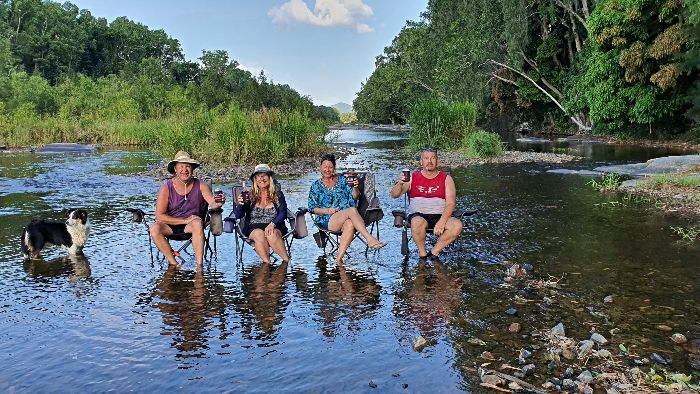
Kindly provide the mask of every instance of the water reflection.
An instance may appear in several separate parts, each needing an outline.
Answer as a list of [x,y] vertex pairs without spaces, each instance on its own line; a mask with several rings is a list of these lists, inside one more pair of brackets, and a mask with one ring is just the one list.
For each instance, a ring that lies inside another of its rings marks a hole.
[[318,314],[322,319],[322,332],[325,337],[335,337],[342,327],[351,332],[359,332],[361,328],[361,321],[374,317],[374,313],[380,306],[380,299],[381,287],[372,276],[341,265],[334,265],[333,269],[329,270],[327,260],[322,256],[317,260],[318,278],[313,290],[315,301],[319,304]]
[[205,275],[202,269],[194,271],[183,270],[176,266],[170,265],[153,290],[153,305],[161,312],[164,325],[161,335],[172,336],[171,346],[179,351],[177,358],[204,357],[209,347],[208,342],[211,336],[209,332],[214,325],[214,317],[219,316],[222,326],[225,321],[223,317],[225,309],[224,294],[224,288],[215,274]]
[[33,277],[52,277],[67,276],[73,282],[81,279],[91,277],[91,271],[90,264],[86,255],[68,255],[49,260],[38,259],[24,260],[24,271],[29,275]]
[[239,305],[242,316],[241,325],[244,339],[258,339],[267,341],[274,340],[284,318],[284,311],[289,302],[288,298],[284,296],[288,265],[287,261],[278,266],[263,263],[245,270],[241,279],[243,291],[243,303]]
[[462,285],[462,280],[452,273],[439,261],[428,263],[422,258],[416,266],[415,273],[412,273],[408,262],[403,263],[402,271],[403,287],[398,293],[395,300],[394,313],[399,319],[406,332],[416,328],[429,344],[435,343],[438,337],[445,332],[450,320],[459,304]]

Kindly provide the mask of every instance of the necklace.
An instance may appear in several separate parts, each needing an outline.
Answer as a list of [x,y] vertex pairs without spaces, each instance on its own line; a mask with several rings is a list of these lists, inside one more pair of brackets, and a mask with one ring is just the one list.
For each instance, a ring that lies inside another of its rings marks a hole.
[[183,184],[185,188],[184,189],[184,200],[187,201],[188,191],[188,182],[185,182],[181,180],[178,178],[182,184]]

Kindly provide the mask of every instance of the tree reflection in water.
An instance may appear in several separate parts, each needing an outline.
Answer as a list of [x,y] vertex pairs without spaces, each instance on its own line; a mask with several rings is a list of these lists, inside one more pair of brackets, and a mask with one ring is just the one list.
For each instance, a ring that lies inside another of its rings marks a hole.
[[434,344],[440,335],[447,332],[447,326],[460,302],[460,293],[462,285],[462,281],[452,273],[441,263],[433,260],[432,267],[421,258],[418,263],[414,277],[410,272],[408,263],[403,263],[402,275],[404,285],[395,298],[394,314],[399,318],[404,332],[409,332],[416,328],[429,344]]
[[322,319],[323,326],[322,331],[324,336],[331,337],[338,335],[341,325],[345,323],[347,331],[359,333],[361,328],[361,322],[372,317],[374,313],[380,306],[380,295],[381,287],[374,278],[341,265],[336,265],[331,271],[327,270],[327,260],[322,255],[317,262],[319,270],[318,280],[313,289],[314,299],[319,305],[318,314]]
[[164,325],[162,335],[173,336],[172,347],[179,351],[177,358],[205,357],[209,347],[207,342],[211,336],[209,332],[215,324],[213,317],[220,316],[222,326],[225,309],[224,294],[224,287],[212,276],[205,276],[201,267],[195,271],[182,270],[178,267],[170,265],[160,281],[153,290],[153,305],[161,312]]
[[242,321],[241,320],[243,338],[256,339],[268,341],[274,340],[284,317],[284,311],[289,302],[288,298],[284,297],[285,283],[287,275],[288,263],[284,262],[277,267],[267,263],[262,263],[258,266],[246,270],[242,276],[243,303],[239,305]]

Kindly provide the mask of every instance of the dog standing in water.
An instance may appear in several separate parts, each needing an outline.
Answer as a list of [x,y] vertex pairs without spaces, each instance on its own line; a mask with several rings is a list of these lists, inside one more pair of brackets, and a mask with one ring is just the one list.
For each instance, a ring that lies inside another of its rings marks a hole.
[[80,209],[76,209],[68,212],[67,219],[63,222],[57,222],[42,220],[34,220],[23,229],[21,240],[21,245],[22,253],[25,259],[39,259],[41,250],[46,246],[54,245],[67,248],[70,255],[81,255],[89,233],[89,224],[87,211]]

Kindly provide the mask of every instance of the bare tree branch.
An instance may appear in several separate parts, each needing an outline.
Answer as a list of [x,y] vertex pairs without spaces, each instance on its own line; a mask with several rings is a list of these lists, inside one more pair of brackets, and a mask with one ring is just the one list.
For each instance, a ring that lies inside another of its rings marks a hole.
[[586,26],[586,22],[584,18],[574,11],[571,6],[566,4],[561,0],[555,0],[555,3],[562,8],[568,12],[574,17],[579,20],[581,24],[585,27]]
[[569,114],[567,110],[563,107],[557,99],[556,99],[536,82],[525,73],[512,67],[494,60],[490,59],[489,61],[497,66],[505,68],[514,72],[531,82],[532,84],[542,92],[558,107],[566,114],[569,115],[571,120],[578,126],[580,130],[585,130],[587,131],[591,129],[591,126],[582,121],[578,116],[573,116]]

